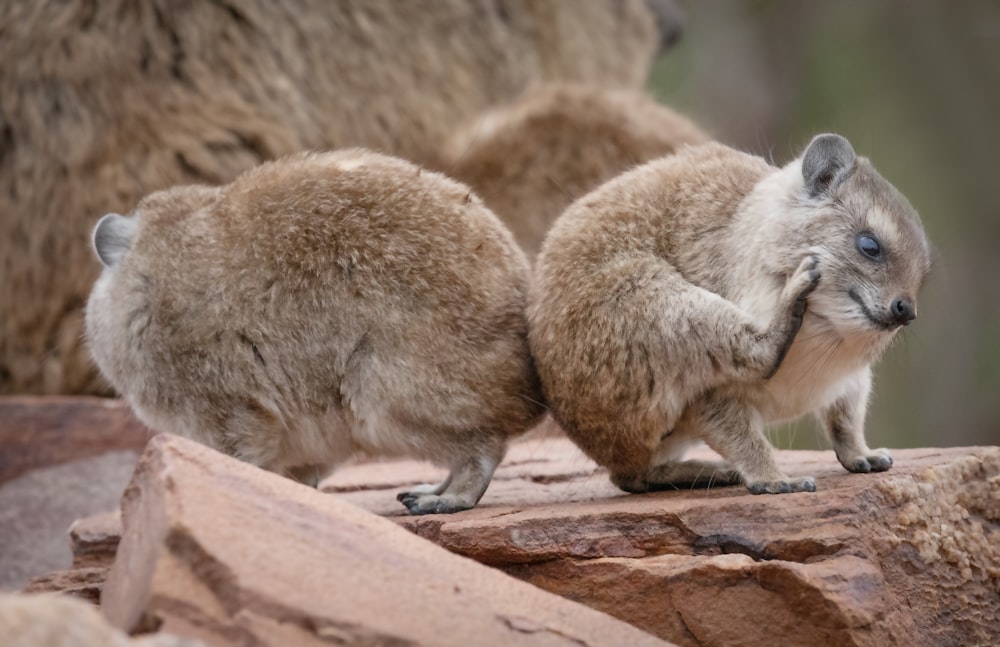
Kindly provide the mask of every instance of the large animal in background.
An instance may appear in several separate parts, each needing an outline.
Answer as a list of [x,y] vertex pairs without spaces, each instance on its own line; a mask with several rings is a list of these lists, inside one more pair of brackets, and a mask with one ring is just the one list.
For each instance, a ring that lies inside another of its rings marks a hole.
[[454,126],[520,95],[526,88],[550,81],[582,82],[610,88],[638,89],[645,82],[654,54],[677,35],[677,16],[670,2],[651,0],[443,0],[404,2],[388,0],[325,0],[178,2],[164,0],[103,2],[38,0],[6,3],[0,8],[0,275],[0,393],[106,393],[107,385],[98,377],[82,343],[83,304],[97,274],[88,235],[101,214],[132,209],[142,195],[177,184],[223,184],[259,162],[299,150],[365,146],[427,164]]
[[608,89],[589,85],[554,83],[529,89],[515,101],[485,113],[455,131],[441,148],[439,165],[445,172],[473,187],[495,213],[504,221],[531,259],[540,251],[545,236],[555,220],[572,202],[613,177],[644,162],[673,153],[685,146],[709,142],[709,136],[690,120],[637,91]]

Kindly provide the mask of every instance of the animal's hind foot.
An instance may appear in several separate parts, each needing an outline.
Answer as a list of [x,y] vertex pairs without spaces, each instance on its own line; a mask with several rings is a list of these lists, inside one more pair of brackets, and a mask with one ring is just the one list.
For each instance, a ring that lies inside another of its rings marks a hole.
[[469,509],[475,506],[476,501],[468,501],[458,496],[444,494],[440,495],[429,492],[408,491],[397,494],[397,498],[408,510],[412,515],[435,514],[447,514]]
[[613,483],[626,492],[637,493],[652,491],[664,491],[684,489],[720,487],[742,483],[741,475],[727,463],[714,461],[687,460],[666,463],[652,467],[646,474],[636,475],[612,474],[611,478]]
[[758,482],[748,483],[747,488],[753,494],[777,494],[801,492],[816,492],[815,480],[811,477],[803,477],[796,479],[786,479],[774,481]]

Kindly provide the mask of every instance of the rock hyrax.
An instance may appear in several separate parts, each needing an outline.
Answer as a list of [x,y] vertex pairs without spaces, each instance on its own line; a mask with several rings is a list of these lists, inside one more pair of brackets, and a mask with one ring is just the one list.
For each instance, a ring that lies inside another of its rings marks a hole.
[[525,312],[529,264],[507,230],[466,186],[401,160],[358,149],[322,154],[299,154],[254,168],[224,187],[187,186],[150,194],[127,217],[109,213],[94,230],[95,249],[105,267],[90,296],[86,316],[87,339],[99,369],[149,426],[195,439],[255,465],[313,484],[333,467],[356,453],[412,456],[448,466],[452,472],[441,485],[421,487],[398,497],[412,513],[450,512],[473,507],[484,492],[511,436],[529,429],[542,415],[540,390],[529,352]]
[[694,122],[638,92],[591,85],[558,83],[533,87],[512,103],[490,111],[455,131],[443,144],[439,164],[446,174],[470,185],[508,227],[532,261],[554,220],[570,203],[615,176],[642,163],[676,152],[682,146],[709,142],[709,138]]
[[[613,180],[577,201],[558,219],[544,245],[529,306],[529,336],[546,396],[557,420],[574,441],[609,472],[618,487],[635,492],[724,479],[744,482],[754,494],[815,490],[813,478],[790,479],[779,470],[762,429],[766,424],[814,412],[827,430],[840,463],[851,472],[882,471],[892,464],[888,451],[868,449],[863,432],[873,364],[899,329],[916,318],[916,296],[930,265],[929,246],[915,210],[842,136],[816,136],[800,158],[779,169],[758,158],[715,144],[701,145],[647,164]],[[701,439],[724,457],[728,466],[681,460],[687,447]]]

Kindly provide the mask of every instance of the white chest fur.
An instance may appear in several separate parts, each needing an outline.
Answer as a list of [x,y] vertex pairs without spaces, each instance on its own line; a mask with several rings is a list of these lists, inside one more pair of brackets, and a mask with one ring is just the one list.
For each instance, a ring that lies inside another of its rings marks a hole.
[[864,345],[857,340],[841,338],[820,320],[807,314],[803,325],[777,373],[770,379],[751,386],[749,395],[764,420],[769,423],[792,419],[831,404],[855,384],[859,373],[868,370],[868,353]]
[[[746,385],[741,389],[741,395],[752,403],[767,424],[796,418],[830,404],[855,385],[859,373],[868,370],[871,359],[871,340],[868,335],[843,335],[838,333],[830,321],[807,311],[803,324],[777,373],[768,380]],[[757,317],[763,328],[774,314],[781,287],[778,282],[760,281],[747,286],[738,304],[741,308]]]

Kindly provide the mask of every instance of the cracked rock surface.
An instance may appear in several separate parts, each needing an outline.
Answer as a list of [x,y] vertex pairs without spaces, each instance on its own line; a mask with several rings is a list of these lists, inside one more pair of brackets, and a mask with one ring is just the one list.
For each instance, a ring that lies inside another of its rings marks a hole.
[[196,443],[164,434],[151,440],[122,499],[122,538],[102,593],[101,606],[113,625],[131,632],[159,631],[199,639],[211,645],[316,645],[345,644],[442,645],[662,645],[668,643],[612,617],[537,588],[449,552],[381,518],[331,496],[216,453]]
[[[432,542],[576,602],[598,609],[669,641],[684,645],[1000,645],[1000,447],[894,450],[894,468],[883,474],[847,474],[829,452],[777,452],[778,460],[790,475],[815,475],[818,492],[754,497],[738,486],[628,496],[609,483],[607,476],[563,437],[532,436],[513,445],[478,508],[454,515],[409,517],[394,495],[416,483],[440,480],[445,472],[426,464],[407,461],[368,462],[346,467],[322,483],[323,494],[281,480],[243,465],[232,477],[227,459],[206,450],[196,453],[200,472],[192,467],[170,477],[193,502],[204,526],[253,523],[253,533],[228,530],[227,541],[211,544],[214,562],[171,533],[170,551],[149,553],[157,567],[193,571],[189,589],[206,597],[191,597],[187,606],[220,609],[223,641],[252,630],[255,636],[321,635],[334,642],[347,635],[298,608],[309,597],[294,588],[301,581],[318,587],[320,600],[343,575],[301,577],[282,563],[303,554],[319,562],[317,543],[346,551],[344,530],[329,531],[328,507],[347,501],[382,516]],[[80,520],[72,528],[73,570],[36,579],[32,590],[62,590],[95,601],[114,558],[122,523],[114,513]],[[530,616],[504,615],[487,623],[509,634],[550,638]],[[153,623],[182,625],[186,606],[170,595],[149,598],[149,609],[165,609],[162,621],[141,611]],[[368,577],[398,587],[401,579],[420,580],[420,571],[400,579],[392,549],[385,565],[365,566]],[[218,570],[213,564],[255,556],[261,565]],[[435,591],[448,589],[438,572],[425,585]],[[285,608],[294,608],[292,624],[272,620]],[[394,620],[413,606],[405,604],[381,615]],[[229,595],[251,602],[219,602]],[[368,524],[350,517],[349,527]],[[59,540],[67,544],[64,527],[58,530]],[[149,519],[186,519],[162,514]]]
[[[400,524],[450,550],[503,570],[544,589],[604,611],[679,645],[1000,645],[1000,447],[895,450],[895,467],[882,474],[847,474],[830,452],[778,451],[779,464],[792,476],[815,475],[818,492],[767,496],[749,495],[741,486],[635,495],[623,494],[567,440],[548,437],[515,444],[478,508],[452,516],[396,517]],[[322,488],[382,514],[401,515],[392,505],[392,492],[413,482],[432,480],[440,474],[418,463],[400,462],[346,468],[326,481]]]

